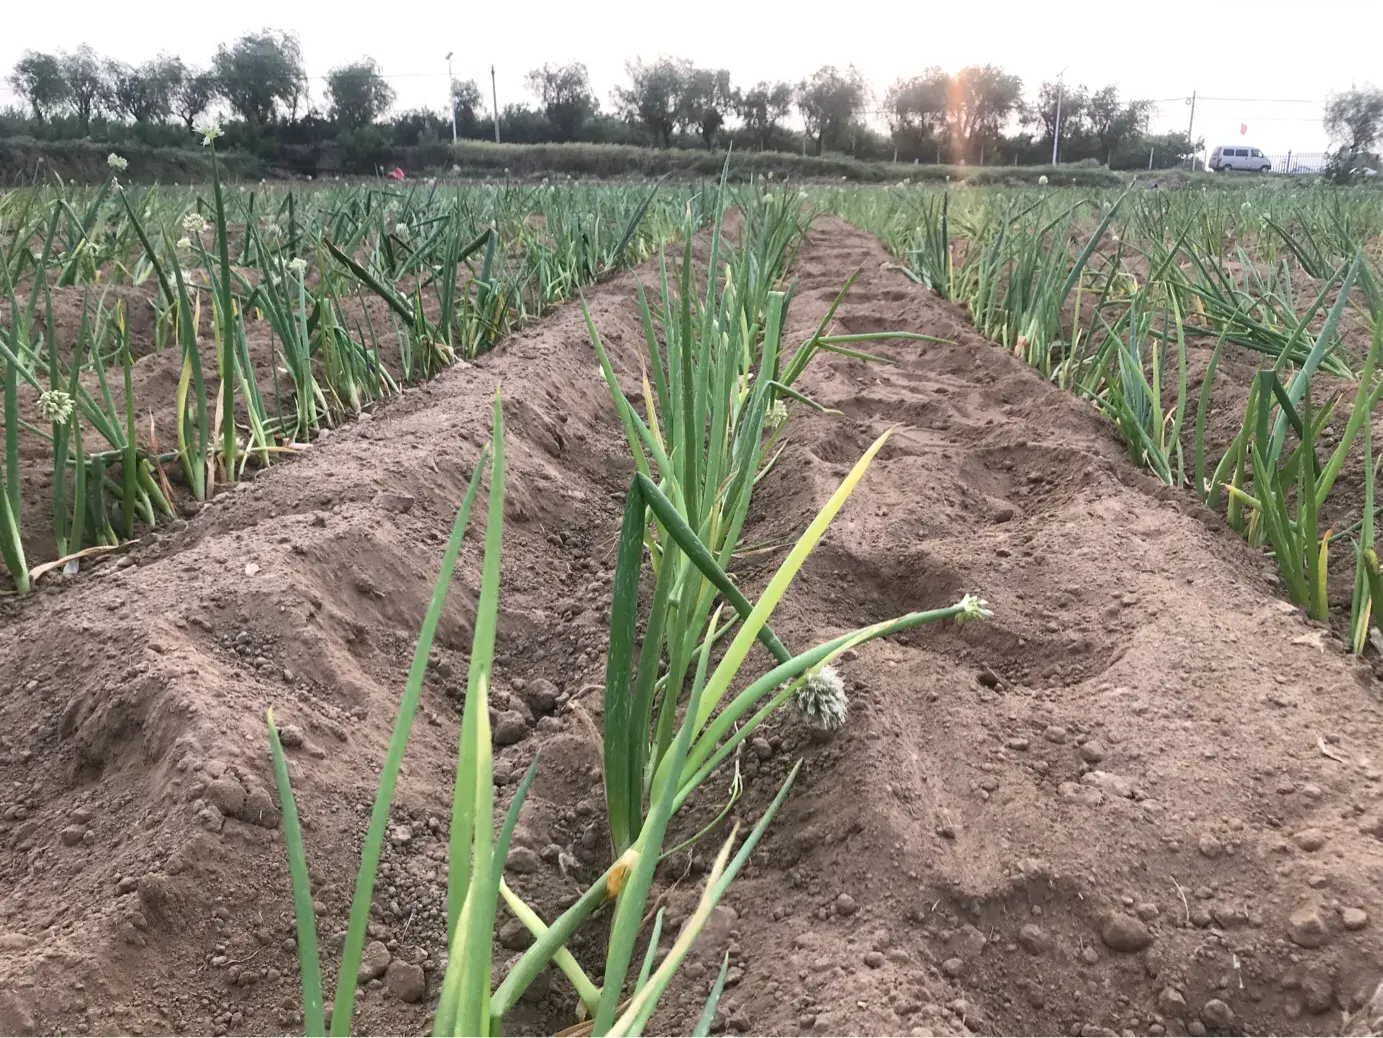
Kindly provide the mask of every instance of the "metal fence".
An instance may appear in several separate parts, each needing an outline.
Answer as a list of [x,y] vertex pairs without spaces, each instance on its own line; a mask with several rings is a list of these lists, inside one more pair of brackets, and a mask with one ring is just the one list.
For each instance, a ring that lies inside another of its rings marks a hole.
[[1273,173],[1310,174],[1324,172],[1328,156],[1324,153],[1298,153],[1290,151],[1282,154],[1266,154],[1266,158],[1271,161]]

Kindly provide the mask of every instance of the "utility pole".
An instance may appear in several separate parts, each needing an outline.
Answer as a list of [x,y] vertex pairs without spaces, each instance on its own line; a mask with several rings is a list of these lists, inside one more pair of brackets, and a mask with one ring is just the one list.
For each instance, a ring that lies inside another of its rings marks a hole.
[[1195,112],[1196,94],[1195,90],[1187,101],[1190,107],[1190,119],[1188,125],[1188,147],[1192,148],[1191,155],[1191,168],[1194,169],[1195,157],[1195,151],[1193,139],[1194,116]]
[[493,63],[491,67],[492,89],[492,108],[494,124],[494,131],[495,143],[500,143],[500,135],[499,120],[497,106],[497,91],[495,83],[495,68]]
[[1064,88],[1064,73],[1067,67],[1063,67],[1058,76],[1058,93],[1053,132],[1053,142],[1051,163],[1055,166],[1058,162],[1061,118],[1061,110]]
[[455,114],[455,99],[453,86],[454,82],[452,74],[452,62],[453,52],[449,51],[446,57],[448,68],[448,84],[449,106],[453,143],[457,142],[457,134]]

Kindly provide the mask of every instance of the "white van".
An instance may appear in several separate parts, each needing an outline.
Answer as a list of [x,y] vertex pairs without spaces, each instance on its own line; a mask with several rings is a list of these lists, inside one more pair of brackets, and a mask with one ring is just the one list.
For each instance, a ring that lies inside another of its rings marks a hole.
[[1217,172],[1227,171],[1270,172],[1272,167],[1270,159],[1258,148],[1239,146],[1220,146],[1213,149],[1209,159],[1208,165],[1211,170]]

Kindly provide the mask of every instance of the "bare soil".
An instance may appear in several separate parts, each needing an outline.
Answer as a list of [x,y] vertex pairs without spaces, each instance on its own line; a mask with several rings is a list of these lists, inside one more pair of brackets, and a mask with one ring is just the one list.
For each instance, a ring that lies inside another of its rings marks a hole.
[[[781,607],[773,626],[792,648],[866,622],[980,593],[996,610],[990,621],[930,628],[866,646],[842,667],[852,701],[847,728],[823,741],[785,712],[739,762],[747,790],[735,814],[756,819],[796,759],[806,760],[795,789],[654,1023],[658,1032],[688,1031],[725,950],[733,965],[717,1028],[768,1034],[1336,1034],[1376,989],[1383,955],[1383,703],[1372,671],[1278,597],[1267,561],[1194,501],[1138,472],[1097,413],[974,334],[960,312],[902,278],[878,242],[834,219],[821,219],[798,254],[790,336],[806,338],[856,265],[864,272],[836,316],[840,331],[919,330],[956,344],[875,343],[889,367],[822,354],[801,387],[841,416],[794,411],[787,452],[757,492],[748,544],[794,537],[875,435],[902,422]],[[506,534],[494,710],[523,720],[496,753],[499,811],[535,752],[542,760],[516,839],[510,883],[551,919],[607,861],[597,734],[610,570],[630,463],[577,306],[566,306],[474,365],[461,365],[133,547],[0,613],[0,1033],[281,1033],[299,1025],[291,901],[264,731],[265,707],[296,729],[289,755],[305,825],[328,972],[338,950],[377,771],[447,530],[484,440],[496,384],[504,390],[509,439]],[[445,850],[459,702],[479,574],[480,540],[468,536],[406,758],[371,929],[396,961],[422,966],[428,990],[418,1003],[401,967],[365,985],[354,1024],[357,1033],[424,1033],[444,951]],[[588,290],[593,319],[629,375],[640,333],[632,281],[651,267]],[[509,1021],[514,1033],[549,1033],[574,1023],[572,991],[560,977],[544,977]],[[657,880],[675,930],[697,893],[711,842],[671,859]],[[780,556],[743,558],[737,579],[756,590]],[[523,942],[503,912],[495,961],[505,963]],[[597,972],[597,926],[573,950]],[[717,808],[710,798],[683,825],[687,833]]]

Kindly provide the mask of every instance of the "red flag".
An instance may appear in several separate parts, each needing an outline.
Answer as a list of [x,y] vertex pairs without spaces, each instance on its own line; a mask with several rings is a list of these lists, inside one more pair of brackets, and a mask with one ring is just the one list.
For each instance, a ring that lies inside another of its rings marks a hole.
[[1241,124],[1240,131],[1241,135],[1245,135],[1247,132],[1247,125],[1242,123]]

